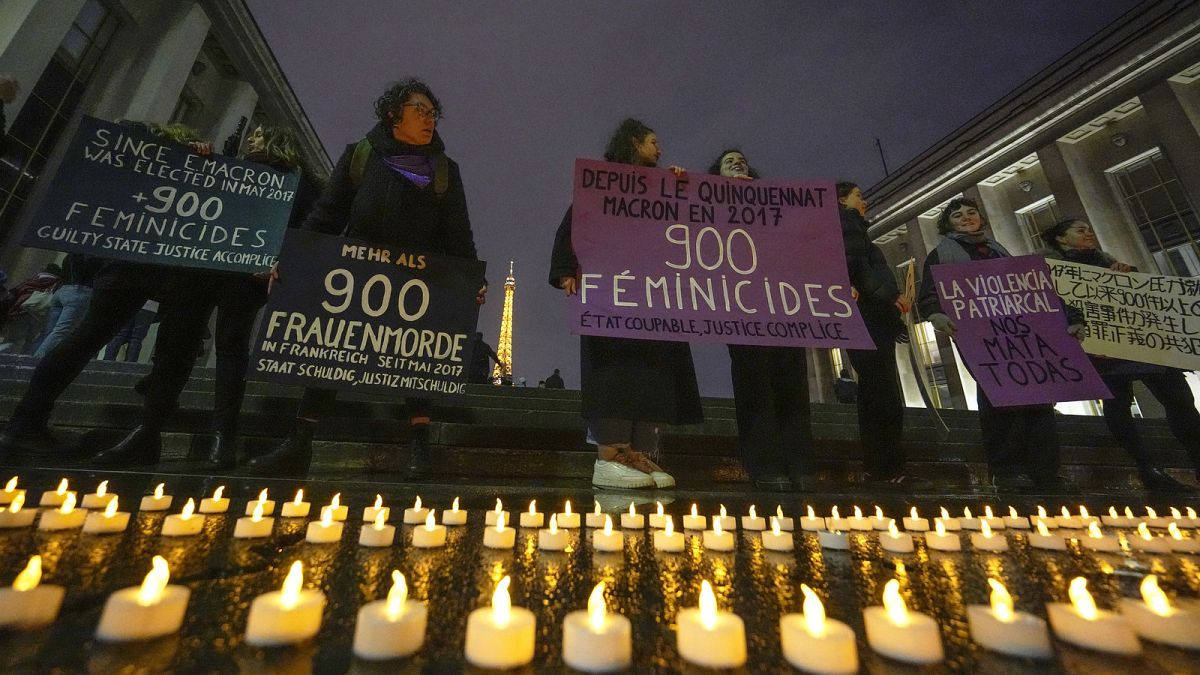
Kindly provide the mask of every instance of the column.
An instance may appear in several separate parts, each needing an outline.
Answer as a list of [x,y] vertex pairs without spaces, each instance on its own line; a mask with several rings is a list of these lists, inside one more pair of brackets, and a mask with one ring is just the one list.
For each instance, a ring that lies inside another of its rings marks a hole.
[[12,74],[19,81],[20,89],[14,102],[6,106],[6,116],[10,124],[16,117],[33,87],[41,76],[83,5],[85,0],[3,0],[0,4],[0,72]]
[[996,186],[978,185],[965,192],[970,196],[973,192],[985,211],[985,215],[993,236],[997,241],[1014,255],[1022,255],[1034,252],[1020,224],[1008,198],[1002,189]]
[[1164,81],[1139,95],[1161,149],[1174,168],[1193,206],[1200,205],[1200,136],[1195,125],[1170,82]]
[[826,348],[810,348],[805,350],[807,365],[807,375],[811,401],[815,403],[824,403],[837,402],[833,390],[833,382],[837,375],[832,372],[830,349]]
[[235,132],[242,117],[247,120],[246,135],[252,130],[251,121],[259,96],[250,83],[240,80],[227,82],[226,95],[213,103],[215,116],[209,128],[201,130],[202,136],[210,139],[219,151],[229,136]]

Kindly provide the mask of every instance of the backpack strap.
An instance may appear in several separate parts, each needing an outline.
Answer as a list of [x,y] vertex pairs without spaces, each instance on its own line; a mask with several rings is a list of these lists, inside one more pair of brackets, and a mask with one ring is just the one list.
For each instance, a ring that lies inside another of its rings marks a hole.
[[372,147],[368,139],[363,138],[356,144],[352,155],[350,169],[350,175],[351,183],[356,191],[361,185],[366,165],[372,151]]

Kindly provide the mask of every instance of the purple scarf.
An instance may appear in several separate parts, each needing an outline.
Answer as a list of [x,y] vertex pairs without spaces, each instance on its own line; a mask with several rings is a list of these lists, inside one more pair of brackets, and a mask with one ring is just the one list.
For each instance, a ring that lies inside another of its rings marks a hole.
[[382,158],[385,165],[393,172],[405,178],[419,187],[424,188],[432,181],[433,163],[427,155],[395,155],[393,156],[386,156]]

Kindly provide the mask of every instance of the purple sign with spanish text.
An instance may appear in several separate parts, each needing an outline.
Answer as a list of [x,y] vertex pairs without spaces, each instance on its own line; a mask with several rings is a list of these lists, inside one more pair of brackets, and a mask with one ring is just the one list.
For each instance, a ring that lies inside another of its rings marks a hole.
[[575,160],[572,241],[580,266],[579,294],[572,333],[640,339],[799,347],[875,348],[851,295],[833,183],[825,180],[739,180],[693,173],[679,179],[671,171],[579,159]]
[[1041,256],[1021,256],[963,263],[934,265],[931,269],[942,309],[956,325],[955,344],[974,377],[994,406],[1000,407],[1111,398],[1111,394],[1095,370],[1078,340],[1069,334],[1066,307],[1057,294],[1046,262]]

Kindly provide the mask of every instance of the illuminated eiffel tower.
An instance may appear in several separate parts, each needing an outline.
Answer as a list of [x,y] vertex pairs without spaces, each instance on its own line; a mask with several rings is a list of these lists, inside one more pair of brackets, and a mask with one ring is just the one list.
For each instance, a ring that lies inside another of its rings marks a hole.
[[513,261],[510,259],[510,269],[504,285],[505,289],[505,295],[501,326],[497,346],[497,354],[499,361],[494,368],[492,378],[494,384],[512,385],[512,362],[512,333],[513,305],[515,290],[515,278],[513,274]]

